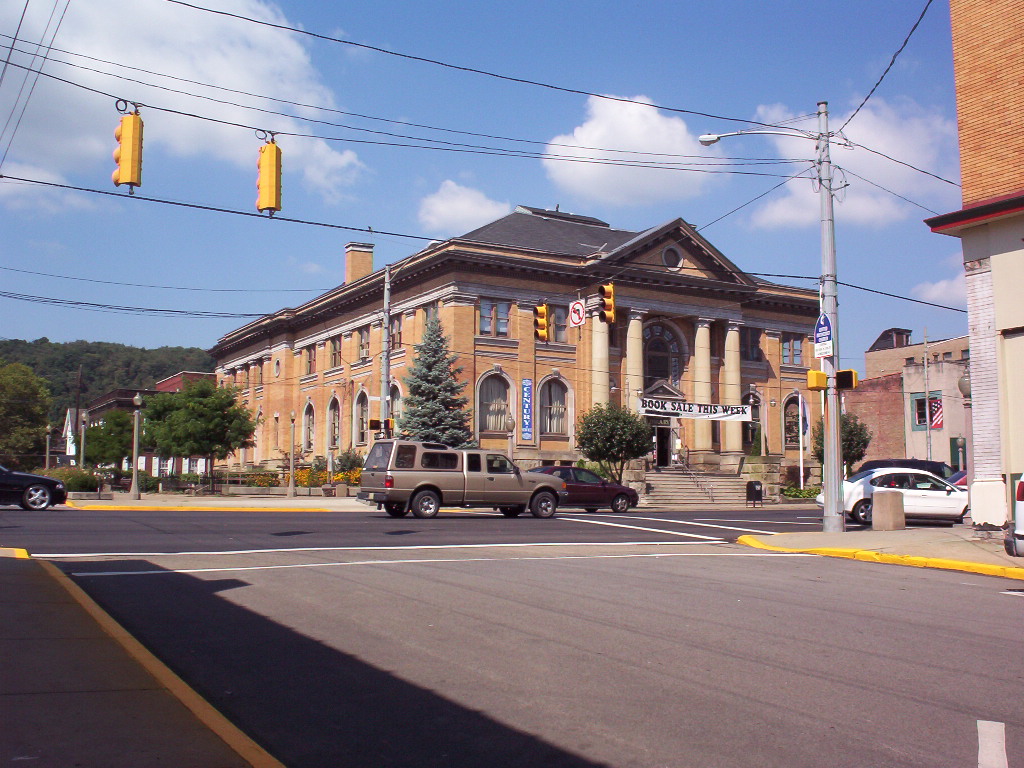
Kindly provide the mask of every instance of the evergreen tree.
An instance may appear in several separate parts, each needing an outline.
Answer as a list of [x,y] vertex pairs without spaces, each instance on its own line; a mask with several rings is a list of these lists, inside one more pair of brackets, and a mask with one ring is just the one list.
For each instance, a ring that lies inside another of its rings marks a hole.
[[400,431],[415,440],[442,443],[454,448],[471,447],[473,440],[469,421],[470,413],[465,409],[468,399],[460,395],[467,384],[457,379],[463,368],[455,366],[456,356],[448,350],[448,338],[444,335],[439,319],[435,317],[428,321],[413,366],[405,380],[409,392],[403,399],[403,413],[398,425]]

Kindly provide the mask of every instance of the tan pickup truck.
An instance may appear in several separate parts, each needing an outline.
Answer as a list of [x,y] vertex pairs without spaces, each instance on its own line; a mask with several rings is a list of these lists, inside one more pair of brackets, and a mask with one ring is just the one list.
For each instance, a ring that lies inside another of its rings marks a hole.
[[505,454],[479,449],[452,449],[442,444],[397,440],[380,440],[373,445],[364,463],[357,498],[365,503],[382,507],[391,517],[403,517],[410,511],[418,518],[435,517],[442,505],[473,508],[493,508],[507,517],[516,517],[528,509],[535,518],[553,517],[559,503],[566,495],[565,483],[558,477],[534,473],[523,473]]

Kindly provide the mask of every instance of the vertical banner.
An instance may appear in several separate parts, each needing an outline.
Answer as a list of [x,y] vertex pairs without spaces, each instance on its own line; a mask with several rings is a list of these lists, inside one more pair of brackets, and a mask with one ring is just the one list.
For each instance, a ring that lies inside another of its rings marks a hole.
[[522,405],[521,414],[521,437],[524,442],[533,441],[533,379],[523,379],[522,384],[522,394],[521,401]]

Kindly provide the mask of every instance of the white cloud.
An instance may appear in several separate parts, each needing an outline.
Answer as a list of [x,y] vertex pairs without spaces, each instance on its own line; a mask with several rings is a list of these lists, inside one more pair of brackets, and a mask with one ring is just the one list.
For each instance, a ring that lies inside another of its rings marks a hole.
[[507,214],[512,210],[510,204],[491,200],[478,190],[462,186],[451,180],[445,180],[436,191],[421,200],[418,216],[421,225],[430,232],[449,235],[465,233]]
[[[680,117],[666,117],[656,109],[643,105],[589,97],[587,104],[587,119],[570,134],[555,137],[547,146],[547,155],[566,155],[578,158],[612,158],[641,162],[649,161],[664,162],[670,158],[639,154],[624,154],[607,150],[622,150],[628,153],[658,153],[688,155],[706,154]],[[567,161],[546,157],[543,163],[549,177],[558,187],[582,199],[615,205],[645,205],[662,201],[675,201],[692,197],[700,192],[709,177],[701,173]],[[653,103],[642,95],[632,99],[647,104]]]
[[[243,104],[284,111],[289,108],[262,99],[227,93],[54,52],[43,71],[108,94],[104,96],[41,77],[8,158],[62,175],[93,169],[100,158],[109,159],[114,143],[112,134],[116,123],[115,98],[142,103],[146,149],[186,158],[203,158],[247,169],[254,168],[258,142],[251,130],[177,115],[155,109],[161,107],[275,131],[309,133],[300,120],[316,111],[293,109],[294,117],[283,117],[189,97],[57,63],[68,61],[148,82]],[[55,43],[58,48],[153,71],[248,92],[273,95],[299,102],[333,106],[332,92],[321,82],[306,50],[294,34],[165,3],[147,3],[144,12],[135,0],[100,0],[71,4]],[[300,179],[305,187],[329,200],[337,200],[363,167],[353,151],[339,151],[323,141],[281,136],[286,179]],[[217,4],[222,10],[287,25],[288,21],[276,6],[262,0],[223,0]],[[47,15],[41,4],[31,4],[20,37],[26,40],[40,40]],[[0,114],[10,111],[25,70],[10,68],[0,98]],[[20,9],[7,2],[0,11],[0,26],[14,30]],[[30,63],[28,55],[15,53],[11,61],[24,66]]]
[[966,293],[965,274],[962,254],[956,253],[945,259],[941,263],[955,273],[953,277],[932,282],[923,282],[916,285],[911,289],[911,294],[916,298],[937,303],[962,307],[966,307]]
[[[838,187],[844,180],[850,185],[837,194],[835,209],[836,218],[851,223],[879,227],[910,218],[928,216],[929,212],[896,197],[887,190],[939,211],[954,209],[960,205],[956,188],[863,148],[848,150],[833,144],[830,153],[835,172],[834,186]],[[845,131],[846,136],[855,143],[952,180],[958,177],[955,121],[904,98],[894,105],[876,97],[863,108]],[[785,192],[755,209],[751,220],[756,227],[775,228],[817,225],[819,221],[818,195],[809,181],[795,180],[786,185]],[[810,139],[769,137],[781,157],[813,159],[816,145]],[[776,123],[793,117],[792,112],[781,105],[759,106],[757,120],[767,123]],[[831,114],[829,128],[838,129],[849,115]],[[816,117],[812,122],[797,123],[797,127],[817,131]]]

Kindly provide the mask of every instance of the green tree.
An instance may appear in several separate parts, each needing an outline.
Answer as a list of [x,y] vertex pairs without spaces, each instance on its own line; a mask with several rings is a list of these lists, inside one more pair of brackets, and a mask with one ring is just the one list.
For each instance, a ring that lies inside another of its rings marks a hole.
[[134,431],[133,416],[124,411],[114,410],[105,414],[101,425],[88,428],[86,432],[86,461],[93,464],[108,464],[119,465],[125,457],[132,455]]
[[617,482],[621,482],[625,465],[630,461],[651,452],[653,429],[641,415],[613,404],[598,404],[579,418],[576,433],[576,445],[581,454],[590,460],[598,463],[606,475]]
[[18,363],[4,364],[0,361],[0,463],[12,469],[29,469],[42,463],[39,459],[45,453],[45,434],[50,404],[50,393],[43,379],[35,374],[28,366]]
[[[865,424],[854,414],[842,414],[840,424],[842,460],[848,474],[852,469],[853,465],[858,464],[865,456],[873,436]],[[812,432],[812,453],[820,463],[824,464],[824,427],[823,422],[817,422]]]
[[473,444],[470,415],[466,408],[467,398],[461,395],[466,383],[457,379],[463,368],[455,366],[456,356],[451,353],[439,319],[435,317],[428,321],[412,368],[404,380],[409,391],[403,399],[403,412],[398,424],[399,430],[413,439],[428,442],[439,442],[454,448],[468,447]]
[[222,460],[237,449],[254,447],[253,437],[257,424],[249,410],[237,401],[237,389],[232,387],[218,387],[210,379],[186,382],[181,392],[159,394],[151,398],[145,406],[145,443],[161,455],[178,457],[201,456],[210,458],[211,467],[214,459]]

